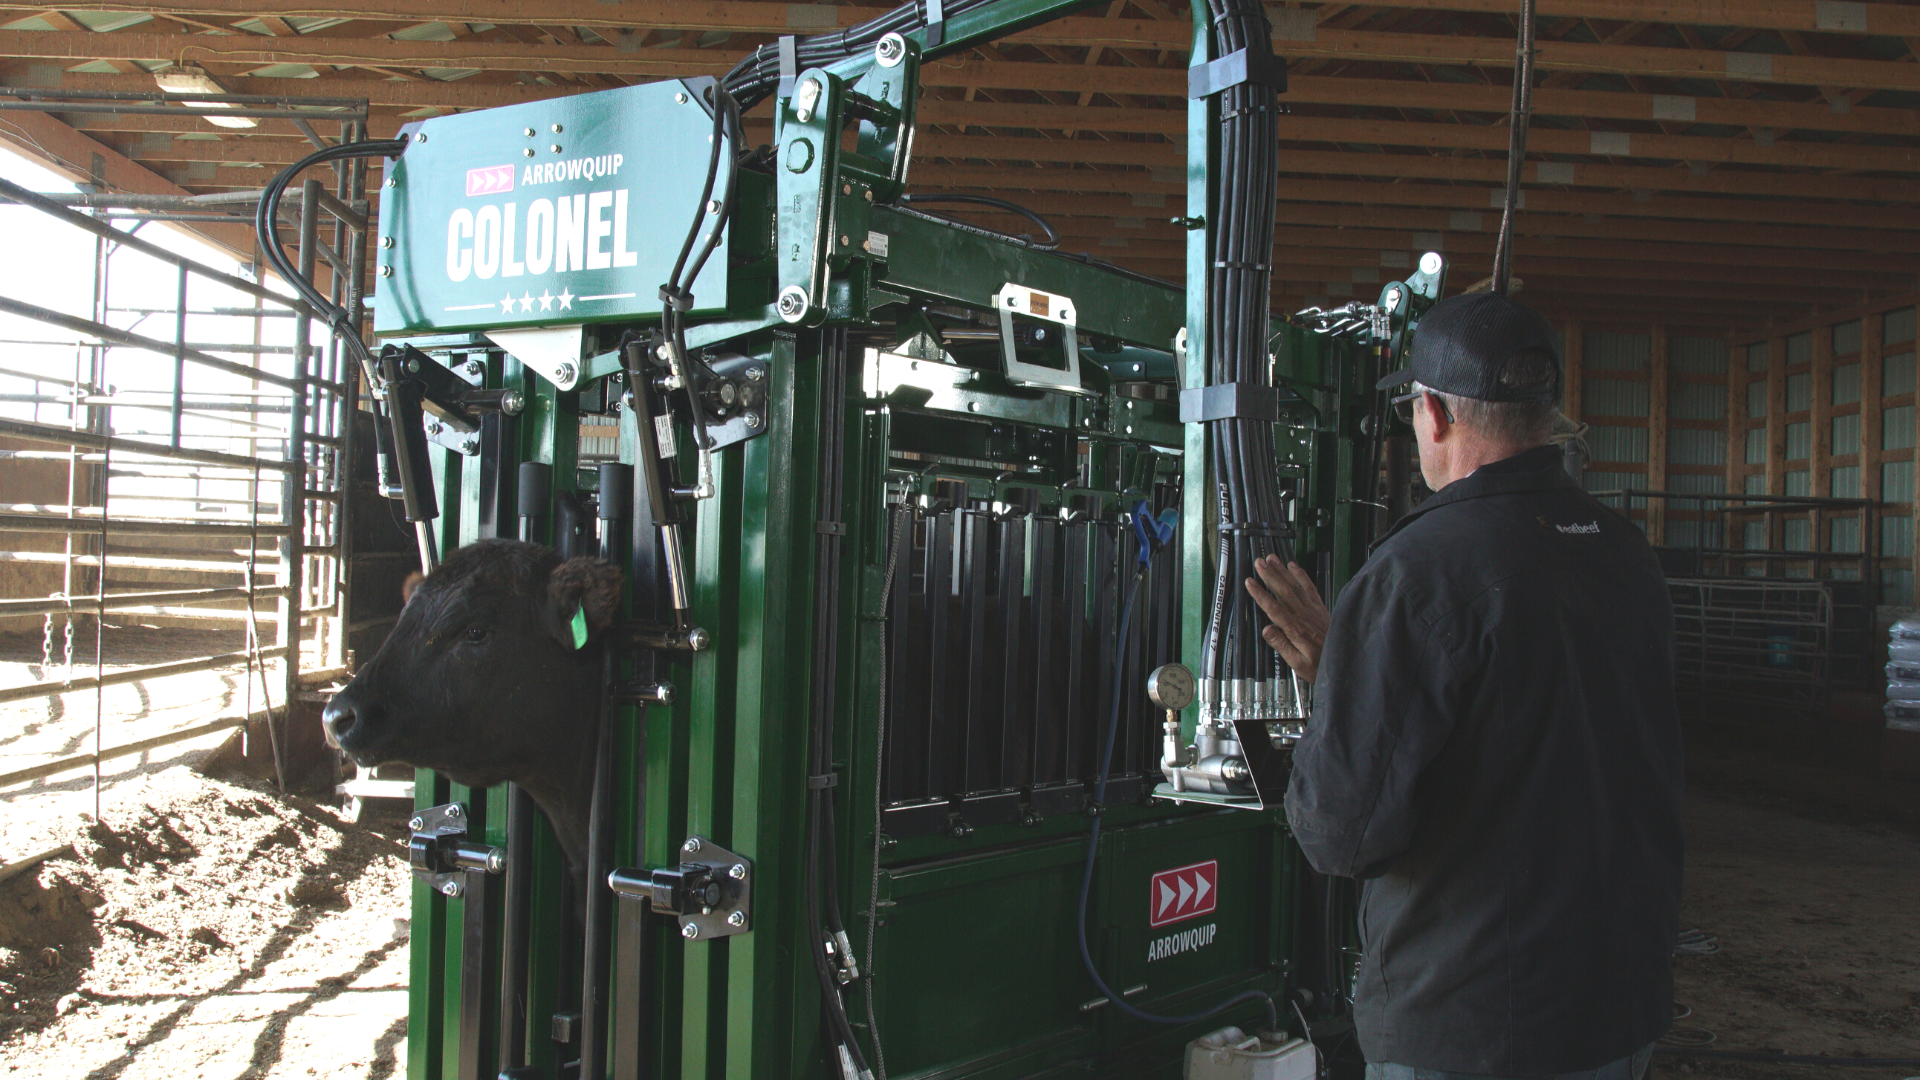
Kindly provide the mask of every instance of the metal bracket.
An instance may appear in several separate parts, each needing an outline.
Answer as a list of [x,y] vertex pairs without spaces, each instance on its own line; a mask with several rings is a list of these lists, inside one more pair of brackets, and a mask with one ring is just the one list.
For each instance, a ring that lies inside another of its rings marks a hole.
[[584,336],[584,324],[574,324],[565,326],[486,330],[486,336],[526,366],[539,374],[560,390],[572,390],[578,385],[585,365],[582,355]]
[[[1008,380],[1017,385],[1029,386],[1086,396],[1096,396],[1081,385],[1077,340],[1077,315],[1075,303],[1069,298],[1008,282],[994,295],[994,306],[999,316],[1001,349]],[[1016,355],[1015,315],[1054,324],[1059,326],[1066,366],[1064,370],[1023,362]]]
[[751,439],[766,432],[768,428],[768,386],[771,374],[765,360],[736,354],[719,354],[706,357],[708,366],[732,392],[729,399],[719,401],[719,387],[710,388],[701,403],[702,416],[698,418],[713,441],[715,450]]
[[457,802],[420,810],[410,821],[409,863],[415,876],[449,898],[464,896],[466,888],[465,875],[472,870],[497,875],[505,870],[506,852],[502,848],[467,842],[469,823],[465,806]]
[[739,935],[751,931],[752,862],[698,836],[692,836],[680,847],[683,863],[651,870],[619,869],[608,875],[607,885],[622,898],[649,901],[654,912],[678,916],[683,939],[700,940]]

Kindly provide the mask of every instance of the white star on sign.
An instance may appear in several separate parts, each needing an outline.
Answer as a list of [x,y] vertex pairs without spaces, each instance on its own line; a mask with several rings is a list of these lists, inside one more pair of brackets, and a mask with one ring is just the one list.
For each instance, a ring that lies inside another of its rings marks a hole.
[[503,314],[511,314],[513,305],[516,301],[509,293],[501,302],[503,309]]
[[534,299],[530,293],[526,293],[519,301],[523,312],[527,312],[531,310]]
[[550,311],[552,308],[553,296],[548,289],[538,298],[540,302],[542,311]]
[[563,292],[556,297],[560,302],[562,310],[570,309],[572,302],[575,297],[563,288]]

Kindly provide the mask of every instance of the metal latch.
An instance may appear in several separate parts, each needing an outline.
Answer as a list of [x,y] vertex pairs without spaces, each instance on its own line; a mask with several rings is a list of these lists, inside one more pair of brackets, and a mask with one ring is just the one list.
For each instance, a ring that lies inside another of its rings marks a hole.
[[467,842],[469,823],[465,806],[458,802],[420,810],[410,821],[409,863],[416,878],[426,882],[445,896],[456,898],[465,893],[464,875],[469,872],[501,874],[506,866],[506,853],[503,848]]
[[732,936],[749,931],[752,871],[751,862],[699,836],[690,837],[680,848],[684,860],[676,865],[649,870],[631,868],[612,871],[607,885],[620,897],[650,902],[653,912],[677,916],[684,939],[695,940]]

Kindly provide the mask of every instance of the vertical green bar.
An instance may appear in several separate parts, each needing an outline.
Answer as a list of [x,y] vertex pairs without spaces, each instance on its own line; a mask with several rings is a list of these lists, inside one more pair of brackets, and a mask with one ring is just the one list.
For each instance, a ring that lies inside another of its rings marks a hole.
[[732,849],[755,862],[754,930],[729,940],[727,1076],[736,1077],[792,1076],[789,1048],[795,1014],[797,955],[805,946],[803,854],[813,626],[812,599],[819,456],[818,407],[820,334],[808,333],[804,344],[787,335],[776,335],[770,368],[768,435],[746,442],[744,475],[762,479],[747,490],[738,541],[741,552],[739,700],[735,712]]

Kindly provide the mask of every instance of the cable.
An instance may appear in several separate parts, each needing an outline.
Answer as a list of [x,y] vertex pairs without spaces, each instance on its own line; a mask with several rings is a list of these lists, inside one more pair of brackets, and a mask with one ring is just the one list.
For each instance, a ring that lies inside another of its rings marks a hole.
[[1029,246],[1041,250],[1056,250],[1059,242],[1058,235],[1048,220],[1036,212],[1013,202],[988,196],[954,193],[908,193],[899,196],[899,203],[915,205],[940,202],[975,204],[996,208],[1023,217],[1037,225],[1045,234],[1045,241],[1037,243],[1025,236],[1016,237]]
[[1531,113],[1536,13],[1536,0],[1523,0],[1518,32],[1510,121],[1510,140],[1501,226],[1497,238],[1491,286],[1493,292],[1503,296],[1508,294],[1511,276],[1513,227],[1523,169]]
[[1104,807],[1104,797],[1119,725],[1131,617],[1141,582],[1147,575],[1151,563],[1143,559],[1136,569],[1128,588],[1117,635],[1113,703],[1095,786],[1087,856],[1079,898],[1077,924],[1079,950],[1087,975],[1107,1001],[1125,1015],[1147,1022],[1168,1025],[1186,1024],[1206,1019],[1244,1002],[1259,1001],[1265,1009],[1269,1031],[1279,1031],[1278,1013],[1270,996],[1265,991],[1253,990],[1243,991],[1205,1010],[1187,1014],[1168,1016],[1146,1012],[1129,1003],[1104,980],[1092,958],[1088,943],[1087,912],[1098,851]]
[[[871,48],[888,33],[906,34],[927,27],[926,10],[920,2],[913,2],[894,9],[866,23],[840,31],[817,35],[796,41],[794,51],[798,70],[825,66]],[[723,78],[727,88],[740,101],[742,109],[749,109],[774,92],[781,76],[778,41],[755,48]],[[943,18],[947,20],[996,0],[949,0],[943,6]],[[932,59],[947,50],[937,47],[923,51],[923,59]]]
[[881,669],[883,673],[879,686],[877,707],[878,723],[873,777],[875,782],[871,824],[873,839],[869,899],[866,921],[864,1003],[878,1080],[887,1080],[884,1052],[877,1023],[874,988],[877,917],[880,887],[884,788],[880,782],[886,759],[888,728],[887,695],[891,642],[890,599],[895,579],[903,527],[913,514],[903,496],[902,502],[892,509],[887,562],[881,586],[878,608],[881,614]]

